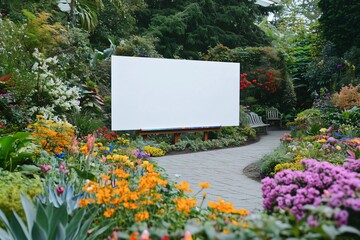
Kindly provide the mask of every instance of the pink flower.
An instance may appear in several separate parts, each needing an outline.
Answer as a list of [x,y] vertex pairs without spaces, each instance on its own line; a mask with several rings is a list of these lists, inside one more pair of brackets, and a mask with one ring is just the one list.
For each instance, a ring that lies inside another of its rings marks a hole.
[[75,136],[72,140],[71,152],[74,154],[78,154],[79,152],[78,146],[78,142]]
[[192,237],[190,231],[186,231],[185,233],[184,240],[192,240]]
[[89,152],[92,148],[95,142],[95,137],[94,135],[90,135],[90,133],[87,137],[87,147],[89,150]]
[[142,233],[140,237],[140,240],[150,240],[149,236],[151,235],[149,234],[148,230],[145,229]]
[[62,187],[56,187],[56,191],[58,195],[62,195],[63,191],[64,193],[64,188]]
[[46,173],[52,169],[52,166],[51,165],[47,165],[41,164],[40,167],[43,171],[45,173]]

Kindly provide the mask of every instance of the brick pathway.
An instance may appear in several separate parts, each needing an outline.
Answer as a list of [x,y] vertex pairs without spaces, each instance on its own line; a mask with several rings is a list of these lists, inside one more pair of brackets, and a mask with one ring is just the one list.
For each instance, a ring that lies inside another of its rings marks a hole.
[[164,168],[171,179],[177,182],[186,181],[190,183],[190,188],[196,193],[200,188],[198,185],[199,182],[209,182],[211,186],[209,189],[206,189],[197,196],[198,202],[201,202],[203,192],[207,192],[207,196],[204,205],[209,201],[217,201],[218,197],[233,203],[235,208],[244,208],[251,211],[262,210],[261,183],[251,179],[244,175],[243,169],[250,164],[258,161],[265,155],[272,152],[273,149],[280,145],[279,139],[287,131],[268,131],[268,135],[261,135],[260,141],[249,145],[233,148],[184,154],[163,156],[155,159],[159,166]]

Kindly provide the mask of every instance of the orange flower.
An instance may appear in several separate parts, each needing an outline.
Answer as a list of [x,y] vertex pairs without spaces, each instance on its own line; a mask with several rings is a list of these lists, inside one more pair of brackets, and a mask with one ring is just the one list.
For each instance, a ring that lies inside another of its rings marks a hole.
[[190,208],[192,208],[196,205],[197,201],[194,199],[189,199],[177,198],[179,199],[174,199],[174,201],[177,205],[176,209],[181,212],[188,213],[190,212]]
[[95,202],[92,200],[94,199],[80,199],[78,203],[78,206],[81,207],[85,207],[91,203]]
[[115,213],[115,209],[111,208],[107,210],[106,210],[103,215],[108,218],[109,218]]
[[198,184],[201,188],[205,189],[210,187],[210,184],[207,182],[201,182]]
[[175,186],[178,190],[182,191],[186,191],[191,193],[193,192],[190,188],[190,186],[188,182],[183,181],[178,185],[177,183]]
[[143,221],[147,219],[149,219],[149,212],[145,211],[144,212],[140,212],[136,214],[135,215],[135,222]]

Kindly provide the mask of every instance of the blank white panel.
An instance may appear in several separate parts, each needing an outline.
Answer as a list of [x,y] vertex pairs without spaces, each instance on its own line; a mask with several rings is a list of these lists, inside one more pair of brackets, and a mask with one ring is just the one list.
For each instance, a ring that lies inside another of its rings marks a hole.
[[112,56],[112,124],[112,130],[160,129],[175,128],[185,128],[219,126],[237,126],[239,122],[239,83],[240,67],[239,63],[232,63],[168,59]]

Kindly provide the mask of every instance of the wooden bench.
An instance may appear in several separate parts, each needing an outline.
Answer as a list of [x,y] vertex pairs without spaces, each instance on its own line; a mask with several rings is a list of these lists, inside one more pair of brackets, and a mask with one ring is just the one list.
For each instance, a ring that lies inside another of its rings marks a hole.
[[270,124],[265,123],[261,120],[263,119],[255,113],[254,112],[250,112],[245,119],[246,119],[246,123],[250,125],[251,128],[255,128],[264,129],[264,133],[267,134],[267,128]]
[[272,121],[278,121],[279,123],[279,127],[282,128],[282,114],[277,110],[279,109],[274,108],[270,108],[266,110],[266,123],[268,123]]
[[174,134],[174,144],[180,141],[181,135],[181,133],[192,132],[202,132],[204,133],[203,140],[206,141],[208,140],[208,135],[210,131],[217,131],[221,128],[219,127],[201,127],[197,128],[188,128],[168,129],[144,129],[138,130],[135,132],[139,135],[143,136],[143,139],[146,140],[148,139],[148,135],[153,134]]

